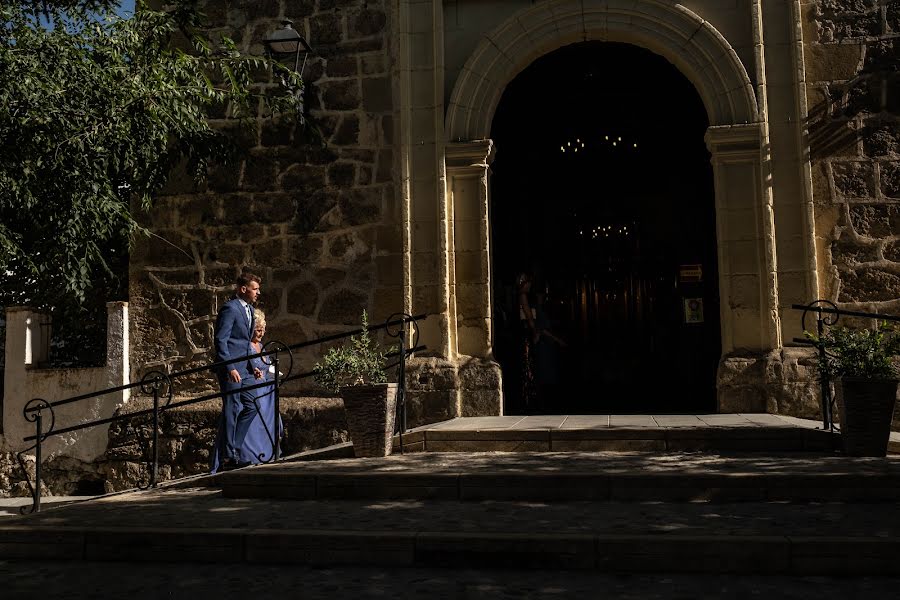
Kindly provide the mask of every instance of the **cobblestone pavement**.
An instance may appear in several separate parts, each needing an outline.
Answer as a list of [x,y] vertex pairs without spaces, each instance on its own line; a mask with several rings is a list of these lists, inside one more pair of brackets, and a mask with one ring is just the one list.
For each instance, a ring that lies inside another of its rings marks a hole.
[[329,568],[203,565],[70,562],[46,564],[0,561],[0,578],[3,600],[73,598],[122,600],[154,599],[197,600],[210,597],[229,598],[245,596],[254,600],[295,598],[352,599],[368,598],[479,599],[486,598],[517,599],[542,598],[681,600],[704,599],[876,600],[897,598],[900,578],[882,578],[771,577],[718,575],[606,575],[583,572],[492,570]]

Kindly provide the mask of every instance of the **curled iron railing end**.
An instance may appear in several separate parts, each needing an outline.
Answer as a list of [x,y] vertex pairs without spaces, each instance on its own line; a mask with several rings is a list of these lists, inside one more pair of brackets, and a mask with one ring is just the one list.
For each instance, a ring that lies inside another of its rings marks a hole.
[[262,353],[275,351],[279,353],[286,353],[288,358],[288,366],[286,372],[278,375],[278,384],[279,388],[284,385],[284,380],[291,376],[294,368],[294,358],[292,350],[287,344],[278,340],[271,340],[262,346]]
[[[413,339],[409,347],[413,348],[417,347],[420,335],[418,321],[410,314],[403,312],[396,312],[389,316],[385,321],[385,332],[389,337],[398,338],[406,331],[405,323],[410,323],[413,334]],[[393,321],[401,320],[401,323],[392,325]],[[392,330],[393,325],[397,327],[396,331]]]
[[164,394],[160,394],[160,397],[165,397],[165,402],[161,408],[164,408],[169,406],[174,396],[174,387],[171,379],[168,374],[158,370],[153,370],[148,372],[141,378],[140,384],[140,389],[143,394],[152,395],[154,391],[159,392],[165,386],[166,390]]
[[27,402],[23,408],[23,416],[26,421],[32,423],[37,422],[38,414],[45,410],[49,411],[50,415],[49,425],[42,435],[42,441],[54,430],[55,424],[55,412],[51,403],[44,399],[40,398],[34,398]]
[[816,312],[820,321],[826,326],[833,326],[838,322],[840,315],[837,313],[826,313],[813,310],[825,306],[834,310],[838,310],[837,305],[831,301],[823,299],[818,299],[808,304],[803,311],[801,319],[801,324],[803,331],[808,331],[806,324],[806,318],[810,311]]

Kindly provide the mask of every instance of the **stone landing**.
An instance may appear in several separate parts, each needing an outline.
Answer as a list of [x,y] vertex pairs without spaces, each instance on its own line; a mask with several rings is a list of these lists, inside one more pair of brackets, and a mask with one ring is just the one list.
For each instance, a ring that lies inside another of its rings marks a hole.
[[[680,415],[556,415],[479,417],[459,418],[413,429],[403,436],[403,452],[514,452],[631,451],[654,452],[731,451],[748,452],[829,452],[839,448],[839,435],[822,430],[820,422],[769,414],[714,414]],[[900,452],[900,436],[895,436],[894,448]],[[400,449],[400,439],[395,437],[395,452]]]

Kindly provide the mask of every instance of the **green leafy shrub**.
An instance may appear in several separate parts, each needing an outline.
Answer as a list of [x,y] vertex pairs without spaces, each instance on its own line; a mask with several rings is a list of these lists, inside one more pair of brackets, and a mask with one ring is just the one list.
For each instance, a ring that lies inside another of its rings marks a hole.
[[849,377],[882,380],[898,379],[898,371],[893,359],[900,354],[900,337],[895,327],[885,322],[879,322],[874,329],[849,329],[842,327],[834,327],[820,338],[806,331],[805,335],[815,343],[824,345],[826,352],[825,361],[819,360],[818,368],[821,376],[832,380],[842,377]]
[[346,344],[330,348],[319,363],[315,365],[316,374],[315,379],[323,388],[336,393],[343,387],[384,383],[387,379],[385,369],[386,355],[369,335],[367,313],[363,310],[361,320],[362,332],[351,337]]

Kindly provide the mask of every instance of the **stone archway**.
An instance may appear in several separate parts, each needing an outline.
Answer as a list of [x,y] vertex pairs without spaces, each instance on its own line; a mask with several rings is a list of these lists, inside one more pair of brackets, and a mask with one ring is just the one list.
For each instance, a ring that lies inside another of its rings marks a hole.
[[[713,26],[682,6],[650,0],[561,0],[543,3],[521,10],[482,38],[460,73],[450,97],[445,123],[445,163],[450,245],[448,252],[451,293],[449,335],[460,355],[488,357],[491,349],[490,248],[488,167],[493,149],[489,139],[492,119],[506,85],[536,58],[571,43],[591,40],[623,42],[643,47],[668,59],[693,83],[702,99],[711,123],[706,138],[714,169],[723,355],[739,350],[762,352],[780,347],[774,231],[771,197],[765,191],[762,170],[765,128],[749,76],[733,48]],[[731,260],[731,254],[741,248],[741,261]],[[477,294],[465,293],[469,289],[482,291]]]
[[759,122],[759,113],[750,78],[735,51],[715,28],[685,7],[651,0],[561,0],[541,4],[522,11],[485,36],[465,65],[455,85],[447,110],[446,133],[448,141],[453,142],[488,138],[495,110],[506,84],[535,59],[570,43],[593,40],[623,42],[641,46],[668,59],[695,85],[705,105],[712,126],[750,124]]

